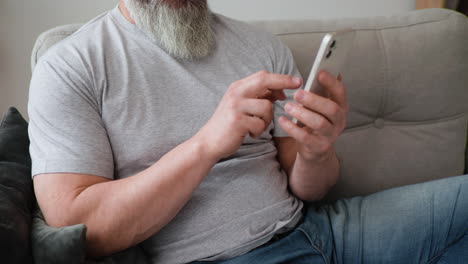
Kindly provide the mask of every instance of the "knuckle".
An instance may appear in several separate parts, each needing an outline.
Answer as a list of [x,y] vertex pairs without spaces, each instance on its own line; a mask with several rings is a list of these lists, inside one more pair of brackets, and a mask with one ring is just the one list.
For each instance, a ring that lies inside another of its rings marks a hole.
[[314,145],[314,143],[312,137],[307,133],[303,133],[301,136],[301,141],[306,145]]
[[297,109],[292,112],[292,113],[296,115],[296,117],[298,120],[302,120],[302,121],[306,120],[306,116],[304,112],[299,109]]
[[310,120],[311,116],[309,115],[307,110],[304,109],[306,108],[300,107],[296,107],[293,111],[297,117],[298,119],[306,121],[306,120]]
[[258,130],[259,134],[260,134],[264,133],[262,132],[265,131],[266,127],[266,125],[264,121],[262,119],[262,123],[260,125],[259,123]]
[[329,142],[325,141],[321,144],[320,145],[320,149],[319,147],[320,152],[325,153],[323,152],[327,152],[330,149],[331,145]]
[[326,128],[327,126],[327,122],[324,118],[320,117],[320,119],[319,117],[316,123],[317,129],[321,129],[319,130]]
[[265,121],[263,119],[259,118],[257,118],[257,126],[259,129],[259,130],[263,131],[265,128]]
[[241,81],[239,80],[237,81],[236,81],[230,84],[228,88],[228,90],[232,90],[236,88],[238,85],[239,87],[239,85]]
[[308,101],[306,102],[311,102],[315,99],[320,98],[320,96],[316,94],[309,91],[303,91],[303,100]]
[[269,117],[264,119],[265,131],[271,123],[272,121],[272,117]]
[[265,120],[268,125],[271,121],[272,121],[274,113],[273,115],[273,111],[269,111],[266,117],[268,119],[266,120]]
[[255,87],[261,86],[263,82],[264,78],[262,76],[258,76],[252,80],[252,85]]
[[272,103],[268,100],[262,100],[262,108],[263,108],[265,112],[271,112],[273,111],[273,107]]
[[242,121],[242,114],[237,112],[233,112],[231,116],[231,119],[234,120],[232,121],[237,123]]
[[254,133],[256,136],[260,136],[263,132],[265,130],[265,126],[263,121],[261,119],[257,119],[259,120],[257,121],[252,129]]
[[229,105],[232,110],[235,110],[239,108],[240,106],[240,101],[238,100],[233,99],[229,101]]
[[310,135],[304,128],[300,128],[292,126],[291,128],[294,133],[296,134],[296,138],[301,142],[305,144],[308,144],[310,140]]
[[267,73],[263,73],[259,75],[258,75],[256,79],[257,83],[258,84],[260,85],[264,83],[267,77]]
[[300,99],[303,104],[309,107],[313,107],[316,106],[316,99],[320,97],[319,96],[313,93],[309,92],[303,92],[302,94],[302,98]]
[[256,73],[258,74],[256,75],[260,76],[264,76],[268,74],[269,74],[269,72],[265,70],[263,70]]
[[341,112],[341,108],[335,103],[333,103],[330,108],[330,113],[334,116],[340,115],[338,114]]
[[232,83],[228,88],[225,95],[227,96],[231,96],[235,95],[235,94],[238,89],[239,85],[239,81],[235,81],[237,82]]

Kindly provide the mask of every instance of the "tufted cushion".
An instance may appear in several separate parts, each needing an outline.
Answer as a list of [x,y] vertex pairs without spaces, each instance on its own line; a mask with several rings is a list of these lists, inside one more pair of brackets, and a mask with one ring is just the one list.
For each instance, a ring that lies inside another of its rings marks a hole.
[[351,27],[357,30],[353,51],[343,73],[344,83],[347,88],[350,107],[347,128],[339,140],[336,146],[341,163],[341,179],[330,195],[331,199],[372,193],[383,189],[445,177],[464,174],[468,102],[468,19],[464,15],[444,9],[429,9],[391,17],[321,21],[258,23],[279,36],[292,50],[305,79],[318,49],[320,40],[324,33],[342,28]]
[[80,28],[82,24],[71,24],[69,25],[65,25],[54,28],[42,33],[37,39],[33,48],[31,59],[31,67],[33,71],[38,60],[49,48],[70,35],[76,31]]
[[[330,195],[329,199],[367,194],[393,187],[462,174],[464,170],[466,138],[467,132],[468,90],[468,20],[464,15],[444,9],[428,9],[391,17],[329,20],[274,21],[258,22],[254,24],[276,34],[291,48],[301,73],[306,78],[323,36],[327,32],[349,27],[356,29],[357,33],[353,50],[343,73],[344,82],[347,88],[350,107],[347,128],[335,146],[341,162],[341,179]],[[70,25],[46,32],[38,40],[33,56],[33,63],[47,48],[77,29],[80,25]]]

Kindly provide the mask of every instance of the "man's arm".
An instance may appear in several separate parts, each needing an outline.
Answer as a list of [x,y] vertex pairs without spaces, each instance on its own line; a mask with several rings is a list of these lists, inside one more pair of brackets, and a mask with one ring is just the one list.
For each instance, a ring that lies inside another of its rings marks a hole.
[[309,201],[321,199],[337,181],[339,176],[339,163],[333,145],[345,127],[348,108],[346,100],[345,89],[339,76],[337,80],[326,72],[322,72],[319,76],[319,81],[329,95],[329,99],[316,94],[300,90],[296,92],[294,98],[299,104],[287,103],[285,109],[288,114],[296,118],[304,125],[298,126],[283,116],[279,118],[279,125],[292,137],[286,138],[274,138],[278,151],[278,159],[282,166],[287,171],[289,178],[289,186],[292,192],[300,199]]
[[34,179],[34,185],[37,198],[48,224],[52,226],[59,227],[83,223],[87,225],[87,246],[89,254],[95,256],[107,255],[125,249],[142,241],[158,231],[170,221],[190,198],[193,192],[204,178],[215,163],[217,159],[204,151],[202,142],[195,138],[180,145],[167,154],[152,166],[134,176],[119,180],[112,181],[102,177],[80,174],[47,174],[37,175]]
[[339,163],[333,147],[330,148],[323,157],[320,157],[314,161],[305,160],[298,152],[297,142],[294,138],[288,137],[278,137],[273,139],[278,150],[278,158],[281,165],[288,175],[289,187],[292,192],[299,198],[306,201],[314,201],[319,200],[325,196],[331,187],[335,185],[339,177]]

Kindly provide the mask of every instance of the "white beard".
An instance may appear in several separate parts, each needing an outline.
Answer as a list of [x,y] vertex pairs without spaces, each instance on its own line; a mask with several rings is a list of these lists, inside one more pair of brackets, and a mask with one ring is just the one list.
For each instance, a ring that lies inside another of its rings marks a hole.
[[137,27],[144,31],[155,42],[168,53],[176,59],[189,60],[199,59],[208,56],[215,43],[214,33],[211,27],[211,23],[212,17],[206,0],[187,0],[177,7],[165,1],[157,0],[148,0],[147,3],[143,0],[123,0],[131,17],[135,22]]

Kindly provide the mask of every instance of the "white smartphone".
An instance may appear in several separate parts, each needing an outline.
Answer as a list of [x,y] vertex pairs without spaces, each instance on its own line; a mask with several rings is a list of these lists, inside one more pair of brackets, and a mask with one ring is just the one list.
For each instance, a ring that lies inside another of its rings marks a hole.
[[[355,33],[351,28],[342,30],[326,34],[323,39],[306,83],[303,90],[323,95],[323,91],[318,81],[318,73],[324,70],[336,77],[342,72],[342,68],[346,61],[349,53],[354,41]],[[298,120],[294,118],[292,123],[298,124]]]

